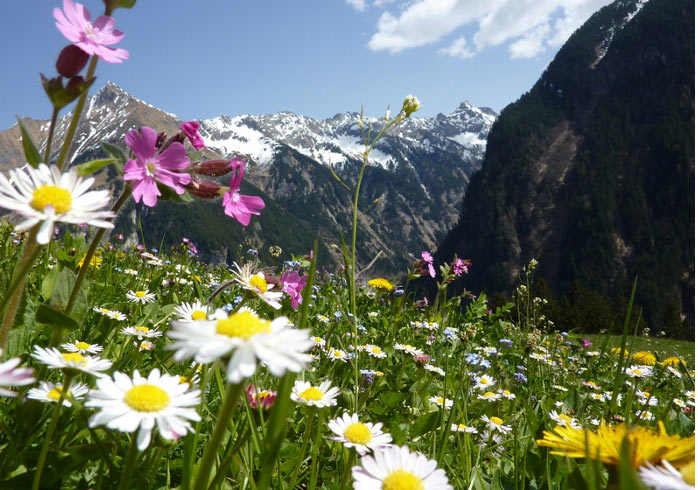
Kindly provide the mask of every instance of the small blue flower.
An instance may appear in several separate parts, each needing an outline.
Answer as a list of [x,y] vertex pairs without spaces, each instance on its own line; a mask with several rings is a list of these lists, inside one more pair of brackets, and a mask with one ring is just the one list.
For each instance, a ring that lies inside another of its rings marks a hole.
[[360,324],[357,325],[357,330],[358,330],[365,333],[366,331],[366,327],[364,325]]
[[236,304],[240,303],[243,299],[243,298],[244,297],[239,295],[234,298],[233,297],[233,302]]
[[336,311],[335,313],[334,311],[334,316],[336,320],[337,320],[341,319],[342,315],[342,313],[338,311]]
[[512,340],[507,338],[504,338],[499,340],[499,343],[508,348],[512,347],[513,346],[513,342]]
[[248,249],[246,253],[255,257],[257,257],[259,253],[258,250],[251,248],[249,249]]
[[448,327],[446,327],[443,332],[444,337],[448,340],[451,341],[457,339],[457,335],[455,331],[452,329]]
[[521,373],[517,373],[519,372],[515,373],[514,372],[514,377],[517,383],[526,383],[527,381],[527,377]]
[[519,365],[518,366],[517,364],[516,369],[520,371],[525,371],[527,370],[525,366]]
[[151,248],[151,252],[154,253],[158,253],[158,249],[156,248]]
[[404,294],[404,290],[402,289],[394,289],[393,292],[394,295],[397,296],[402,296]]

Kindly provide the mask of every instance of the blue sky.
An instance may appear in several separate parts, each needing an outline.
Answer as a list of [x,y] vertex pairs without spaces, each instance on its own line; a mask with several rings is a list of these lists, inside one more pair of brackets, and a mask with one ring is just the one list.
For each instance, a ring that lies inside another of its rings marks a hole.
[[[286,110],[318,118],[330,117],[339,112],[358,111],[362,103],[368,115],[382,115],[388,103],[397,110],[405,94],[412,93],[423,101],[419,116],[451,112],[464,100],[499,111],[529,89],[570,33],[608,0],[325,0],[202,0],[198,2],[178,0],[139,0],[134,9],[115,11],[116,26],[127,35],[119,46],[129,50],[131,58],[121,65],[98,64],[96,87],[112,80],[133,95],[184,119],[200,119],[222,115],[271,113]],[[50,107],[39,82],[38,72],[53,77],[56,55],[67,42],[54,25],[53,8],[62,6],[62,0],[24,0],[7,3],[0,18],[0,43],[5,47],[2,59],[0,131],[14,125],[14,114],[45,120],[50,116]],[[102,12],[102,1],[84,0],[94,19]]]

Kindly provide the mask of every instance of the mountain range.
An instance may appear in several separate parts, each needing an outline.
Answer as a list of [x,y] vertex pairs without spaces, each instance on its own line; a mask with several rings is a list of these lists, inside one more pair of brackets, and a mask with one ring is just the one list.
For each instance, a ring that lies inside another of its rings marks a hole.
[[[436,257],[444,262],[456,254],[473,260],[472,273],[455,284],[455,289],[510,294],[532,257],[539,261],[538,277],[543,280],[542,289],[564,297],[560,328],[606,328],[624,314],[624,301],[612,312],[605,305],[618,297],[629,297],[636,277],[638,282],[635,300],[651,329],[693,338],[695,234],[695,103],[694,50],[695,4],[688,0],[618,0],[599,10],[568,39],[531,90],[501,112],[489,135],[482,170],[473,176],[467,190],[459,222],[440,246]],[[585,312],[574,318],[568,316],[575,311]]]
[[[351,194],[333,175],[330,168],[349,186],[353,186],[363,154],[365,137],[369,128],[376,134],[386,124],[384,118],[364,117],[360,128],[357,113],[338,114],[329,119],[318,120],[284,111],[276,114],[227,116],[201,120],[201,133],[207,145],[206,156],[210,158],[244,157],[249,161],[243,193],[262,195],[268,207],[245,229],[222,213],[220,203],[197,201],[187,207],[164,201],[152,209],[130,203],[117,221],[117,230],[136,240],[140,221],[146,243],[155,246],[177,243],[185,236],[195,241],[206,258],[220,261],[237,259],[242,249],[257,248],[265,256],[269,246],[276,245],[296,254],[307,252],[316,236],[320,241],[326,265],[341,263],[339,231],[349,238],[351,227]],[[465,102],[450,114],[433,117],[411,117],[381,140],[371,153],[360,198],[359,240],[358,260],[364,267],[377,256],[371,274],[397,275],[407,267],[409,255],[418,256],[421,250],[434,250],[447,231],[456,223],[464,190],[472,174],[480,169],[488,133],[497,115],[489,108],[476,108]],[[99,143],[106,141],[125,149],[123,137],[127,131],[145,125],[174,135],[182,121],[175,115],[159,109],[129,94],[114,83],[108,82],[89,98],[72,149],[72,165],[105,156]],[[0,133],[0,171],[24,164],[18,126]],[[99,184],[119,193],[124,186],[113,168],[107,167],[96,175]],[[24,124],[37,142],[43,141],[48,130],[48,121],[24,119]],[[72,113],[58,119],[53,149],[59,149]]]

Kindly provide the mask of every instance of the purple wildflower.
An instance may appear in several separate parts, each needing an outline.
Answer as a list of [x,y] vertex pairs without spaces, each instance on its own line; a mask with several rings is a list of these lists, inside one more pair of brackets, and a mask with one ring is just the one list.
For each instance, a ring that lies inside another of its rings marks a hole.
[[197,150],[207,148],[202,138],[198,132],[200,125],[193,121],[189,121],[183,123],[179,128],[186,136],[189,140],[193,147]]
[[230,183],[230,190],[223,195],[223,201],[224,211],[226,215],[233,217],[244,226],[248,226],[252,214],[259,215],[259,211],[265,207],[265,203],[260,197],[243,195],[239,193],[240,187],[245,171],[245,160],[241,160],[234,158],[231,162],[233,173]]
[[287,294],[291,299],[291,306],[295,311],[302,302],[302,297],[301,292],[305,287],[307,280],[307,276],[301,276],[295,271],[284,271],[280,277],[281,285],[281,291]]

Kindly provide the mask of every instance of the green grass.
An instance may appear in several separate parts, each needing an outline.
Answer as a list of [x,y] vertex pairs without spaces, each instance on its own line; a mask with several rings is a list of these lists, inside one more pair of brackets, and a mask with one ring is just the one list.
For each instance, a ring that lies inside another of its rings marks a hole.
[[[695,368],[695,342],[653,337],[643,337],[639,336],[635,337],[629,336],[627,340],[627,345],[632,345],[632,352],[643,351],[649,351],[655,354],[658,360],[662,360],[668,357],[677,355],[684,358],[691,367],[691,370]],[[597,334],[585,336],[590,339],[595,347],[600,347],[603,343],[605,335]],[[611,336],[610,341],[610,347],[616,347],[620,346],[622,336]]]

